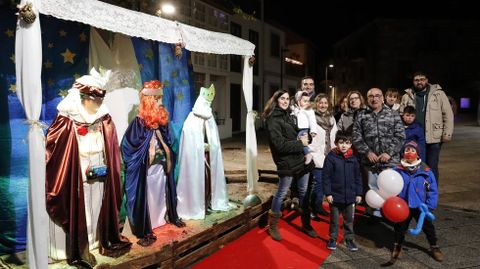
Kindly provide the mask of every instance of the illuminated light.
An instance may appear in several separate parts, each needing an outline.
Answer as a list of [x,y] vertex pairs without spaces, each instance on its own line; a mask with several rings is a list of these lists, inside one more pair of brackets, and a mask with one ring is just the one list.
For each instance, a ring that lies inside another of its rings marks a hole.
[[163,4],[161,8],[162,13],[169,15],[175,13],[175,8],[172,4],[168,3],[164,4]]
[[303,63],[297,60],[286,57],[285,58],[285,62],[287,62],[298,65],[303,65]]
[[460,98],[460,108],[465,109],[469,109],[471,105],[470,104],[470,98]]

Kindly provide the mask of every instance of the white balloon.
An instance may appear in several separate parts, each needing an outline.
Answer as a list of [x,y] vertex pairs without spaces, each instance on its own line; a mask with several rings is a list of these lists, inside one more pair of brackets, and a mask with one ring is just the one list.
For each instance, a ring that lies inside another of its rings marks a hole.
[[365,196],[365,199],[368,205],[373,208],[380,208],[382,207],[385,200],[378,194],[376,190],[372,189],[368,190]]
[[382,196],[385,199],[396,196],[402,191],[404,183],[402,176],[399,173],[392,169],[387,169],[378,174],[377,185],[379,189],[378,194]]

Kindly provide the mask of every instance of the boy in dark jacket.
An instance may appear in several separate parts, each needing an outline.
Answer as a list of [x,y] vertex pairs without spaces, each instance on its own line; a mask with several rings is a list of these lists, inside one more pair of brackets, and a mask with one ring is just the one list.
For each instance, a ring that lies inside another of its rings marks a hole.
[[332,250],[336,249],[336,241],[338,237],[339,223],[339,214],[342,213],[344,225],[344,237],[347,248],[351,251],[357,251],[358,248],[354,240],[353,224],[355,209],[355,203],[361,202],[363,190],[359,164],[355,156],[353,155],[351,134],[344,131],[338,131],[336,135],[335,142],[336,147],[329,152],[325,160],[323,170],[323,175],[324,193],[330,205],[330,240],[328,241],[327,248]]
[[421,160],[425,160],[426,145],[424,129],[422,128],[421,124],[415,121],[416,115],[416,109],[412,106],[406,106],[403,112],[402,117],[405,127],[405,132],[406,136],[405,143],[411,141],[415,141],[418,145],[420,149],[420,156]]
[[[399,197],[405,200],[408,204],[410,211],[408,218],[404,222],[395,223],[394,227],[395,233],[394,244],[391,257],[391,263],[395,263],[401,252],[402,248],[402,244],[405,238],[405,234],[413,217],[417,222],[420,215],[420,206],[422,203],[426,204],[430,211],[434,210],[437,206],[438,200],[438,191],[435,177],[431,169],[422,162],[418,155],[420,150],[416,142],[410,141],[403,146],[401,153],[401,164],[394,168],[402,177],[404,182],[403,188],[399,195]],[[429,241],[431,254],[434,259],[439,262],[443,261],[444,257],[437,244],[437,240],[435,228],[431,221],[425,218],[422,229]]]

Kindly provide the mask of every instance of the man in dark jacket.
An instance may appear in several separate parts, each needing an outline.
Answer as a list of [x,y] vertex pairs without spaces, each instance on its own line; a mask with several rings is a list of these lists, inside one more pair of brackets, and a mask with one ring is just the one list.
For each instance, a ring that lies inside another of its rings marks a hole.
[[336,135],[335,142],[336,147],[330,151],[326,157],[323,169],[323,179],[324,193],[330,205],[330,240],[328,241],[327,248],[332,250],[336,249],[336,240],[338,239],[339,219],[339,214],[342,213],[344,225],[344,236],[347,247],[350,251],[357,251],[358,248],[354,240],[353,220],[355,209],[355,203],[361,202],[363,190],[359,164],[351,149],[352,143],[352,138],[346,131],[338,131]]

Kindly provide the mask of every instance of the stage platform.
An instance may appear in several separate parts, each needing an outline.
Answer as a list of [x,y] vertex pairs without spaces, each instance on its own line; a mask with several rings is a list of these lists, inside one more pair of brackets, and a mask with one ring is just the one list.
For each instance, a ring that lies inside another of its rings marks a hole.
[[[203,220],[186,220],[186,228],[179,228],[171,224],[167,224],[154,230],[158,239],[154,244],[148,247],[143,247],[137,244],[137,239],[131,235],[127,226],[123,234],[127,236],[133,244],[131,251],[123,256],[114,258],[99,255],[97,250],[92,252],[97,257],[97,268],[114,268],[118,269],[137,268],[187,268],[220,249],[227,243],[237,238],[258,225],[261,221],[266,222],[266,215],[271,205],[271,198],[277,185],[263,182],[258,182],[258,195],[263,202],[255,207],[244,208],[242,202],[247,195],[246,183],[237,183],[231,182],[227,185],[230,201],[234,208],[227,212],[213,211]],[[3,266],[0,262],[0,268],[28,268],[25,264],[25,253],[18,253],[14,256],[2,256]],[[61,269],[74,268],[64,261],[50,264],[48,268]],[[241,180],[233,180],[237,182]]]

